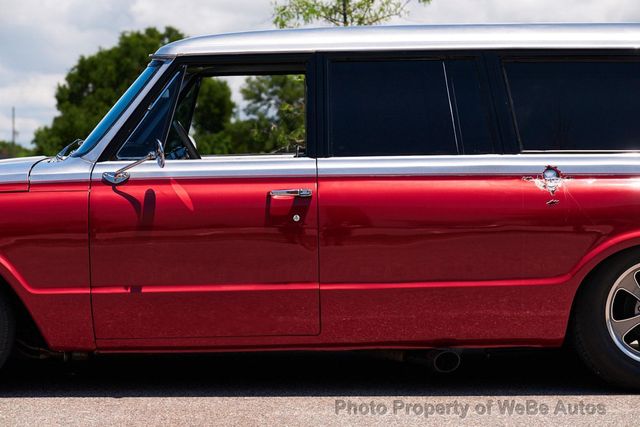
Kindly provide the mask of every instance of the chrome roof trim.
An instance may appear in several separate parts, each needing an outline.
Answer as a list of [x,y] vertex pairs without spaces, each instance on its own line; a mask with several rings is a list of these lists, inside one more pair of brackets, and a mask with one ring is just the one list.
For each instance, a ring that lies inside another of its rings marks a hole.
[[636,49],[640,47],[640,24],[487,24],[483,25],[431,25],[409,26],[386,26],[273,30],[200,36],[189,38],[168,44],[160,48],[154,55],[161,57],[220,54],[283,53],[295,53],[351,51],[476,49],[516,49],[520,48],[559,49],[569,48],[574,49]]

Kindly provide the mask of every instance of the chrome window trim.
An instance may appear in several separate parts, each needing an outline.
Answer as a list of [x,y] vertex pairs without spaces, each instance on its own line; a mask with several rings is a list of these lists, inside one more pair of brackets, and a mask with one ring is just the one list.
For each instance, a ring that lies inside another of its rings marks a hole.
[[162,77],[170,66],[173,61],[169,60],[164,63],[152,77],[139,94],[135,98],[128,107],[110,129],[89,152],[82,156],[80,158],[93,163],[97,162],[102,152],[106,149],[110,142],[124,124],[137,108],[145,97],[153,88]]
[[[205,157],[201,159],[185,160],[166,160],[165,167],[161,169],[154,161],[144,163],[129,171],[131,178],[129,180],[166,178],[181,179],[214,178],[241,178],[316,177],[316,159],[304,157],[295,157],[291,155],[261,155],[259,156],[219,156]],[[107,161],[96,163],[92,173],[92,181],[101,180],[103,172],[112,172],[131,163],[130,161]]]
[[443,156],[395,156],[324,158],[318,159],[318,177],[345,176],[502,176],[534,175],[541,174],[546,165],[556,166],[566,175],[640,175],[640,153],[600,154],[554,154],[537,154],[475,155]]
[[[165,168],[161,169],[151,160],[131,170],[131,180],[165,178],[186,179],[209,178],[263,178],[320,177],[375,176],[528,176],[541,174],[547,165],[558,167],[564,175],[575,176],[631,176],[640,177],[640,153],[617,153],[613,154],[560,154],[546,155],[534,154],[423,156],[396,156],[325,158],[316,159],[289,155],[225,156],[213,156],[190,160],[167,160]],[[33,183],[79,181],[88,179],[92,167],[91,177],[93,181],[101,181],[103,172],[112,172],[132,162],[126,161],[107,161],[94,164],[80,158],[70,158],[62,162],[41,162],[33,169],[31,179]]]

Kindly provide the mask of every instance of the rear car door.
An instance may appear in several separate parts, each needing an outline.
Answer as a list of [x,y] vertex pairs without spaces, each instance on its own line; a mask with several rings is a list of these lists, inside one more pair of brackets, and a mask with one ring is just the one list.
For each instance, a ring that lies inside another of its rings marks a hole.
[[[566,226],[567,209],[562,190],[548,191],[544,162],[522,160],[503,155],[484,65],[480,55],[436,55],[393,57],[333,56],[327,63],[327,120],[328,158],[318,159],[320,217],[321,290],[323,305],[323,327],[348,340],[378,342],[439,342],[450,346],[460,342],[490,342],[512,338],[532,342],[539,337],[561,339],[563,321],[559,307],[569,296],[557,299],[558,306],[548,304],[549,296],[541,285],[547,283],[546,265],[551,259],[545,234]],[[548,309],[537,312],[524,308],[547,305]]]

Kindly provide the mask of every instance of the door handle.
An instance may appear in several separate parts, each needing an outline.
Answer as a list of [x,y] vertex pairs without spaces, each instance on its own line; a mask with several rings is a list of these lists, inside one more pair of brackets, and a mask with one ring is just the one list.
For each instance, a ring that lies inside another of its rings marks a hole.
[[269,194],[272,197],[296,197],[307,198],[312,196],[312,189],[285,189],[283,190],[271,190]]

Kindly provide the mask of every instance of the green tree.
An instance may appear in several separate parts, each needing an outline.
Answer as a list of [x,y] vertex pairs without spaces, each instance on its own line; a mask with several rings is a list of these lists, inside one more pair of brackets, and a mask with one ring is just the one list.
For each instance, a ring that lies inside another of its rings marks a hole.
[[33,154],[33,151],[27,148],[15,143],[8,141],[0,141],[0,159],[8,158],[21,157],[29,156]]
[[230,90],[226,82],[213,78],[203,80],[194,117],[194,138],[198,145],[198,151],[202,154],[220,154],[265,153],[281,150],[294,151],[296,146],[304,146],[305,136],[304,75],[271,75],[247,77],[240,91],[246,103],[242,111],[232,112],[235,106],[232,101],[224,104],[223,99],[229,99]]
[[116,46],[108,49],[101,49],[95,54],[88,56],[81,56],[78,62],[68,73],[63,84],[58,86],[56,93],[57,108],[59,113],[53,120],[52,124],[37,130],[34,138],[35,152],[39,154],[52,155],[77,138],[86,137],[95,126],[149,62],[148,55],[167,43],[183,38],[185,36],[173,27],[166,27],[163,32],[153,28],[148,28],[143,31],[122,33]]
[[[351,26],[356,25],[363,26],[380,24],[386,22],[392,18],[406,15],[407,7],[412,0],[287,0],[281,3],[277,0],[274,4],[274,11],[273,22],[279,28],[297,27],[302,24],[307,24],[319,22],[339,26]],[[414,0],[419,3],[428,4],[432,0]]]
[[215,78],[205,78],[201,82],[197,97],[197,105],[194,111],[192,127],[198,146],[198,151],[202,154],[227,154],[233,152],[233,140],[229,137],[235,105],[231,98],[231,90],[226,81]]
[[[293,76],[266,76],[249,79],[242,91],[243,96],[249,103],[246,114],[253,117],[253,136],[264,143],[265,149],[289,146],[293,143],[304,143],[304,89],[303,80]],[[412,0],[288,0],[274,2],[274,11],[273,22],[279,28],[296,27],[300,25],[319,22],[336,26],[371,25],[384,23],[392,18],[406,15],[408,6]],[[414,0],[418,3],[427,5],[432,0]]]
[[274,75],[272,76],[260,76],[248,78],[241,90],[243,98],[248,102],[244,111],[252,125],[252,138],[263,153],[280,149],[290,151],[297,145],[303,145],[305,141],[305,80],[303,75]]

